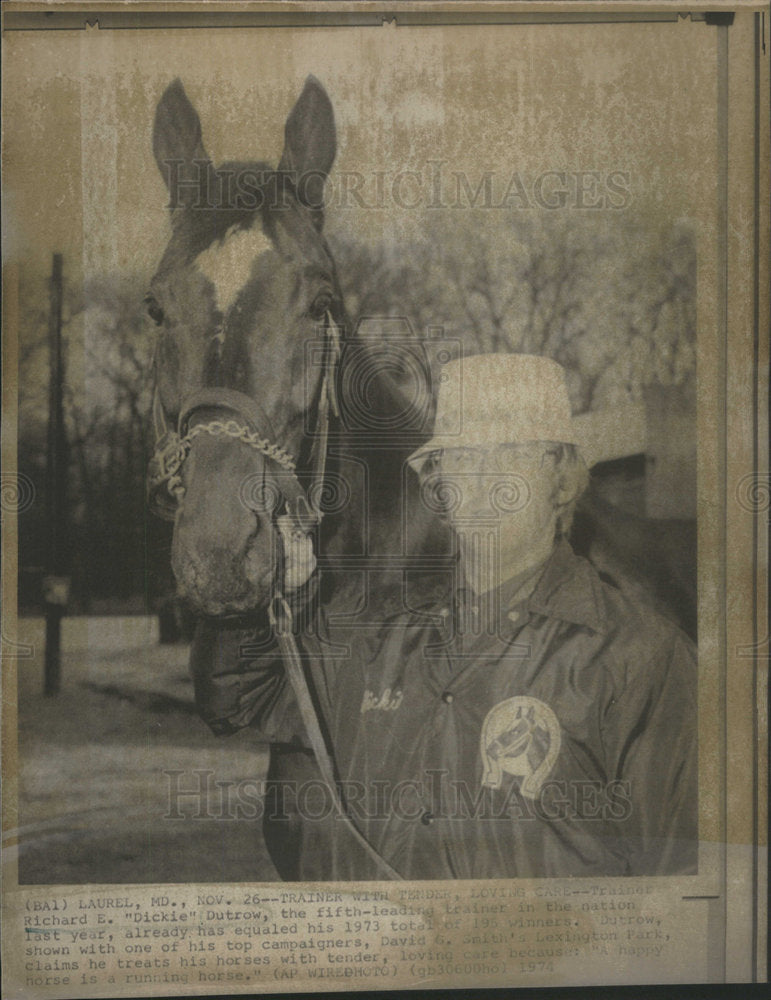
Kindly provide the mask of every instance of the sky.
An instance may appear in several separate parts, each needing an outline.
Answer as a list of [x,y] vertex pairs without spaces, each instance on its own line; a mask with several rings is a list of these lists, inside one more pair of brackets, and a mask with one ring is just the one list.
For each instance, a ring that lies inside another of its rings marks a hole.
[[[438,202],[461,205],[451,210],[462,228],[464,209],[480,184],[492,212],[506,195],[516,211],[605,212],[611,225],[615,213],[632,212],[657,221],[691,219],[702,237],[714,232],[716,34],[699,21],[673,23],[349,28],[14,32],[6,35],[4,68],[5,260],[44,274],[54,251],[64,253],[66,271],[74,280],[104,272],[152,274],[169,234],[165,190],[151,153],[154,108],[166,84],[179,75],[202,120],[205,144],[213,159],[263,159],[276,164],[282,150],[284,121],[309,72],[321,80],[333,101],[338,133],[338,153],[330,183],[329,230],[395,246],[422,236]],[[540,209],[537,196],[557,208]]]

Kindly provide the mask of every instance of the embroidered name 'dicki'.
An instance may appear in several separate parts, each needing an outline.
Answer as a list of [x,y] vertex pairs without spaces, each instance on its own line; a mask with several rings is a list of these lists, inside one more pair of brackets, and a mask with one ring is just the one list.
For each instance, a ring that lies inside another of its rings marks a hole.
[[483,785],[495,789],[500,789],[504,772],[520,779],[520,792],[523,797],[533,800],[537,797],[557,758],[561,743],[561,729],[556,716],[550,707],[534,697],[517,696],[498,703],[488,713],[482,726],[481,751],[484,766]]
[[386,688],[381,695],[375,695],[371,690],[366,690],[364,694],[360,710],[362,714],[372,710],[395,711],[400,707],[403,699],[403,690],[397,689],[392,692],[391,688]]

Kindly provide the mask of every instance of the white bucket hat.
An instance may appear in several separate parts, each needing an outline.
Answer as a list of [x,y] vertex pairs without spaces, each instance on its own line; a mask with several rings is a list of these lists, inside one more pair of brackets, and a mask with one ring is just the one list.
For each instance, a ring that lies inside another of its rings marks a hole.
[[486,354],[461,358],[447,363],[441,372],[433,436],[409,457],[408,462],[418,473],[430,452],[441,449],[464,448],[488,448],[495,445],[539,441],[548,441],[582,446],[581,419],[573,419],[563,367],[547,357],[519,354]]

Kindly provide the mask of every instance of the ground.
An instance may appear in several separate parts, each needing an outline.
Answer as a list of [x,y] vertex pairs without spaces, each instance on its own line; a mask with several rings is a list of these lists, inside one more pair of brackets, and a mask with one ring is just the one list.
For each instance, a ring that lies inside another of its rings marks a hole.
[[[195,714],[186,645],[159,645],[155,618],[67,618],[63,623],[62,689],[56,697],[43,697],[43,619],[24,619],[19,623],[18,641],[29,644],[31,655],[18,657],[19,813],[18,829],[6,832],[3,847],[13,851],[18,843],[19,882],[53,884],[275,881],[277,877],[262,844],[259,819],[254,818],[254,782],[263,778],[268,756],[250,730],[225,739],[215,738]],[[210,796],[180,797],[174,806],[173,791],[207,787]],[[252,816],[235,818],[240,802]],[[249,785],[215,786],[214,782],[245,782]]]

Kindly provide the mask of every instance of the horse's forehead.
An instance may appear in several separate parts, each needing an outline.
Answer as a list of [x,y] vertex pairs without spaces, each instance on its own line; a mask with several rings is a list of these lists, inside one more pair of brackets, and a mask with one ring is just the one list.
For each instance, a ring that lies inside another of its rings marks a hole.
[[224,314],[235,301],[239,293],[248,284],[255,260],[273,248],[273,243],[264,231],[261,221],[258,217],[251,227],[246,229],[233,226],[226,233],[223,239],[212,244],[196,257],[195,266],[214,286],[217,309]]

